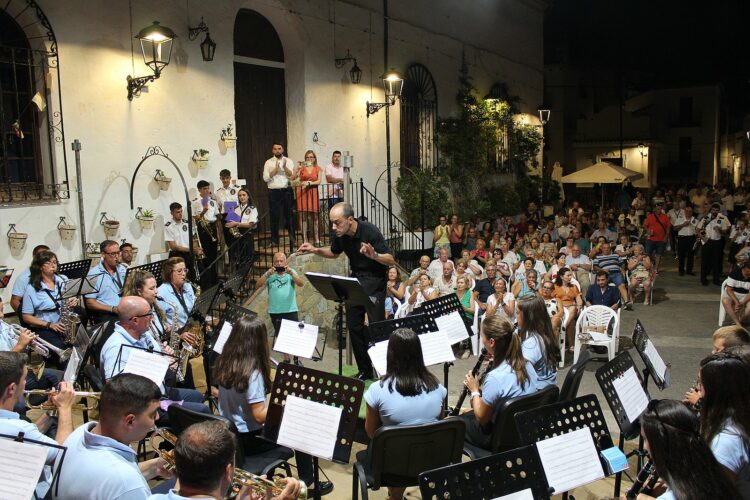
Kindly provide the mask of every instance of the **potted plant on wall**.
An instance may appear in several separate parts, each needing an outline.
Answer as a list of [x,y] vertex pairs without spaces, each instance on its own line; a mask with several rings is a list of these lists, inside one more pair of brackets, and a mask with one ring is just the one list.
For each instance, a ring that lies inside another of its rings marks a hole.
[[198,149],[194,151],[194,155],[193,153],[192,159],[196,164],[199,168],[203,168],[207,165],[209,158],[209,151],[204,149]]
[[233,125],[230,123],[226,128],[222,130],[220,138],[224,145],[227,149],[234,148],[236,145],[237,138],[234,134]]
[[154,212],[149,209],[143,209],[139,206],[135,217],[139,222],[140,226],[142,230],[147,230],[152,229],[155,217]]
[[167,191],[172,180],[172,178],[166,176],[162,170],[157,169],[155,174],[154,179],[158,184],[161,191]]
[[92,242],[93,243],[87,243],[86,248],[86,253],[85,257],[91,260],[91,268],[97,265],[101,259],[101,253],[99,248],[100,244]]
[[120,222],[114,219],[110,219],[106,217],[106,212],[101,212],[102,216],[100,219],[100,224],[103,226],[105,235],[110,239],[116,237],[119,230]]
[[10,224],[8,232],[6,233],[9,239],[9,244],[12,251],[18,251],[24,248],[28,235],[27,233],[20,233],[15,230],[15,224]]
[[60,216],[60,221],[57,226],[60,233],[61,239],[63,241],[69,241],[73,240],[75,232],[77,228],[75,224],[69,224],[64,216]]

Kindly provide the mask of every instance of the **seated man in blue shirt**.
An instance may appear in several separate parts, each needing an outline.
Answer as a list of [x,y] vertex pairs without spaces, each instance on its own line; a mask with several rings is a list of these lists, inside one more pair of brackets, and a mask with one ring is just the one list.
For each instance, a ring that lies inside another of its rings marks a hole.
[[86,423],[75,430],[64,442],[67,452],[62,463],[57,465],[59,477],[55,498],[64,499],[84,499],[99,500],[112,499],[145,500],[152,494],[147,481],[158,476],[170,477],[171,473],[166,471],[164,462],[160,457],[139,463],[136,451],[130,444],[144,438],[159,418],[160,394],[159,388],[150,379],[134,374],[120,374],[107,382],[101,394],[99,405],[100,421]]
[[596,282],[594,286],[590,286],[586,294],[585,302],[587,306],[598,305],[606,306],[616,310],[620,307],[620,294],[616,286],[609,282],[608,273],[605,271],[598,271],[596,274]]
[[497,269],[496,264],[488,264],[485,269],[487,277],[476,282],[473,292],[475,300],[483,314],[487,307],[487,301],[490,295],[494,294],[494,282],[498,279],[496,275]]
[[[24,437],[46,443],[62,445],[66,439],[73,431],[71,409],[74,398],[73,388],[65,382],[61,382],[59,392],[51,392],[49,396],[50,401],[56,406],[58,414],[57,429],[54,440],[43,434],[52,422],[51,417],[45,414],[39,418],[35,424],[21,419],[18,413],[13,412],[14,406],[19,403],[25,403],[24,398],[25,385],[28,369],[26,362],[26,356],[20,353],[4,351],[0,353],[0,421],[0,434],[15,436],[20,432],[24,433]],[[36,491],[38,498],[43,498],[49,489],[51,478],[51,468],[44,466]],[[55,462],[59,449],[49,447],[47,451],[46,465],[51,466]]]
[[96,323],[116,318],[117,312],[117,305],[121,297],[127,268],[119,263],[120,247],[116,241],[106,240],[100,244],[101,262],[89,272],[88,277],[97,277],[93,284],[96,288],[97,292],[85,295],[87,308]]
[[[107,380],[122,372],[125,368],[130,355],[135,347],[162,353],[162,345],[154,339],[149,328],[153,316],[150,306],[146,300],[138,296],[126,296],[118,303],[119,319],[115,324],[114,331],[102,348],[100,356],[100,364],[103,378]],[[173,401],[183,401],[182,406],[192,410],[210,414],[210,409],[202,403],[203,397],[199,392],[193,389],[166,387],[162,380],[161,389],[165,396]],[[161,419],[166,422],[166,411],[162,410]],[[176,361],[169,369],[176,369]]]
[[628,299],[628,292],[622,270],[623,260],[621,256],[612,252],[612,242],[607,242],[602,245],[600,254],[594,258],[592,264],[595,272],[602,271],[607,271],[609,282],[618,288],[622,302],[628,309],[632,308],[632,303]]

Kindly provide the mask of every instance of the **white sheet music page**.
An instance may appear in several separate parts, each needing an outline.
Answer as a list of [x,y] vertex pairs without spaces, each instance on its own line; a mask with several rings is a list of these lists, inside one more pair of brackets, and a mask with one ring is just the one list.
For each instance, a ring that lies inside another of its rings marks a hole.
[[388,339],[375,344],[371,347],[367,351],[375,370],[379,376],[385,375],[387,368],[387,357]]
[[585,427],[572,432],[537,442],[536,445],[548,483],[554,489],[555,495],[603,478],[604,474],[593,439],[590,428]]
[[81,360],[80,356],[76,348],[72,348],[71,355],[68,361],[68,364],[64,373],[63,380],[71,384],[72,385],[75,381],[76,374]]
[[627,369],[620,378],[618,377],[613,380],[613,386],[627,415],[629,422],[634,422],[641,415],[648,405],[649,400],[647,395],[643,389],[633,366]]
[[424,365],[429,366],[442,363],[455,361],[455,357],[452,350],[450,342],[444,332],[440,331],[417,335],[420,340],[423,353]]
[[534,500],[533,494],[532,490],[529,488],[524,490],[520,491],[494,498],[491,500]]
[[286,399],[284,410],[277,440],[278,444],[322,458],[331,460],[337,439],[337,434],[342,414],[342,409],[290,395]]
[[143,376],[153,381],[156,385],[161,387],[162,384],[172,358],[139,349],[131,349],[123,371],[124,373],[131,373]]
[[305,275],[310,275],[320,277],[326,277],[324,278],[334,277],[338,279],[359,283],[359,280],[355,277],[350,277],[339,275],[332,275],[323,273],[311,272],[306,272]]
[[34,493],[47,457],[48,447],[31,443],[23,443],[3,438],[0,441],[0,498],[7,500],[27,500],[34,497]]
[[221,354],[226,343],[230,335],[233,326],[230,322],[226,321],[223,324],[218,337],[213,347],[213,351]]
[[458,311],[452,311],[451,313],[435,318],[435,322],[439,331],[441,331],[445,333],[451,345],[464,340],[469,337],[469,335],[461,315]]
[[[311,359],[313,356],[317,342],[319,326],[283,319],[281,325],[273,350],[295,356]],[[299,328],[301,324],[304,328]]]
[[654,369],[661,379],[661,382],[665,380],[667,369],[667,367],[651,340],[649,338],[645,344],[644,352],[650,361]]

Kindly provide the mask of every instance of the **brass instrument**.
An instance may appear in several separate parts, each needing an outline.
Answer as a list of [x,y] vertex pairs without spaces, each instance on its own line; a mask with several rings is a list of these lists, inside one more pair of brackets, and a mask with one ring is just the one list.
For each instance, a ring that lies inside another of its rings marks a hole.
[[169,346],[175,355],[179,356],[180,360],[178,364],[175,376],[178,382],[183,382],[185,378],[185,371],[187,367],[182,365],[182,353],[186,346],[190,347],[188,343],[183,343],[182,350],[180,347],[181,340],[180,335],[180,328],[178,316],[179,316],[178,305],[174,303],[169,302],[173,310],[172,319],[172,326],[170,331]]
[[60,318],[59,322],[65,327],[65,331],[62,335],[65,342],[72,345],[75,343],[78,327],[81,322],[81,319],[79,315],[73,311],[73,307],[71,307],[69,299],[62,299],[60,306]]
[[[47,390],[41,389],[36,389],[34,390],[26,390],[24,391],[27,408],[33,410],[42,410],[49,415],[55,415],[58,409],[53,403],[48,400],[39,405],[32,405],[29,400],[29,396],[39,396],[48,395]],[[75,398],[90,398],[94,400],[94,403],[90,404],[76,403],[72,405],[72,410],[83,411],[91,411],[97,409],[99,400],[101,396],[101,392],[83,392],[75,391]]]
[[[231,489],[234,496],[243,487],[247,486],[254,492],[264,496],[264,497],[269,493],[277,497],[283,490],[286,486],[280,481],[272,481],[235,467],[233,470],[233,481]],[[160,449],[152,438],[151,443],[152,448],[160,458],[166,462],[165,470],[172,471],[176,469],[176,465],[174,456],[172,452]],[[175,446],[178,438],[171,432],[162,428],[153,428],[154,433],[158,435],[164,440]],[[304,482],[300,482],[301,485],[300,492],[297,498],[301,500],[307,500],[307,487]]]
[[[49,357],[51,352],[57,354],[61,362],[64,362],[68,360],[72,352],[72,348],[62,350],[50,343],[39,337],[37,337],[29,344],[29,348],[34,352],[44,357]],[[17,324],[13,324],[2,321],[0,323],[6,324],[10,328],[9,332],[12,338],[20,339],[20,333],[23,327]]]
[[[187,332],[191,333],[196,341],[192,343],[185,341],[181,341],[179,324],[177,318],[177,305],[171,304],[174,310],[173,325],[170,337],[170,346],[175,354],[179,359],[176,375],[178,381],[183,381],[187,371],[187,367],[190,359],[201,355],[205,346],[205,338],[201,324],[197,321],[188,327],[185,325],[181,325],[185,328],[182,333]],[[200,286],[186,280],[188,284],[194,287],[195,291],[195,302],[199,299],[201,292]]]

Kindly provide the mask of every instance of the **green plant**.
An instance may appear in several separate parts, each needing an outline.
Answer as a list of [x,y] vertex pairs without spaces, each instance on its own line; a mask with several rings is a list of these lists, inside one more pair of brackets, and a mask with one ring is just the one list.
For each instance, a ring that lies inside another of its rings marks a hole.
[[200,157],[204,157],[208,155],[209,153],[209,151],[204,149],[199,149],[199,151]]
[[485,192],[485,198],[489,200],[491,214],[496,215],[515,215],[519,213],[521,205],[520,197],[514,185],[501,185],[488,187]]
[[414,168],[408,171],[404,169],[401,176],[396,181],[396,191],[401,207],[401,216],[409,227],[414,228],[422,226],[422,209],[424,201],[424,224],[426,229],[437,225],[439,214],[447,212],[446,201],[446,194],[443,188],[442,179],[432,171]]
[[141,215],[142,218],[149,218],[153,219],[154,217],[154,213],[153,211],[149,209],[144,209],[146,210],[142,210]]

